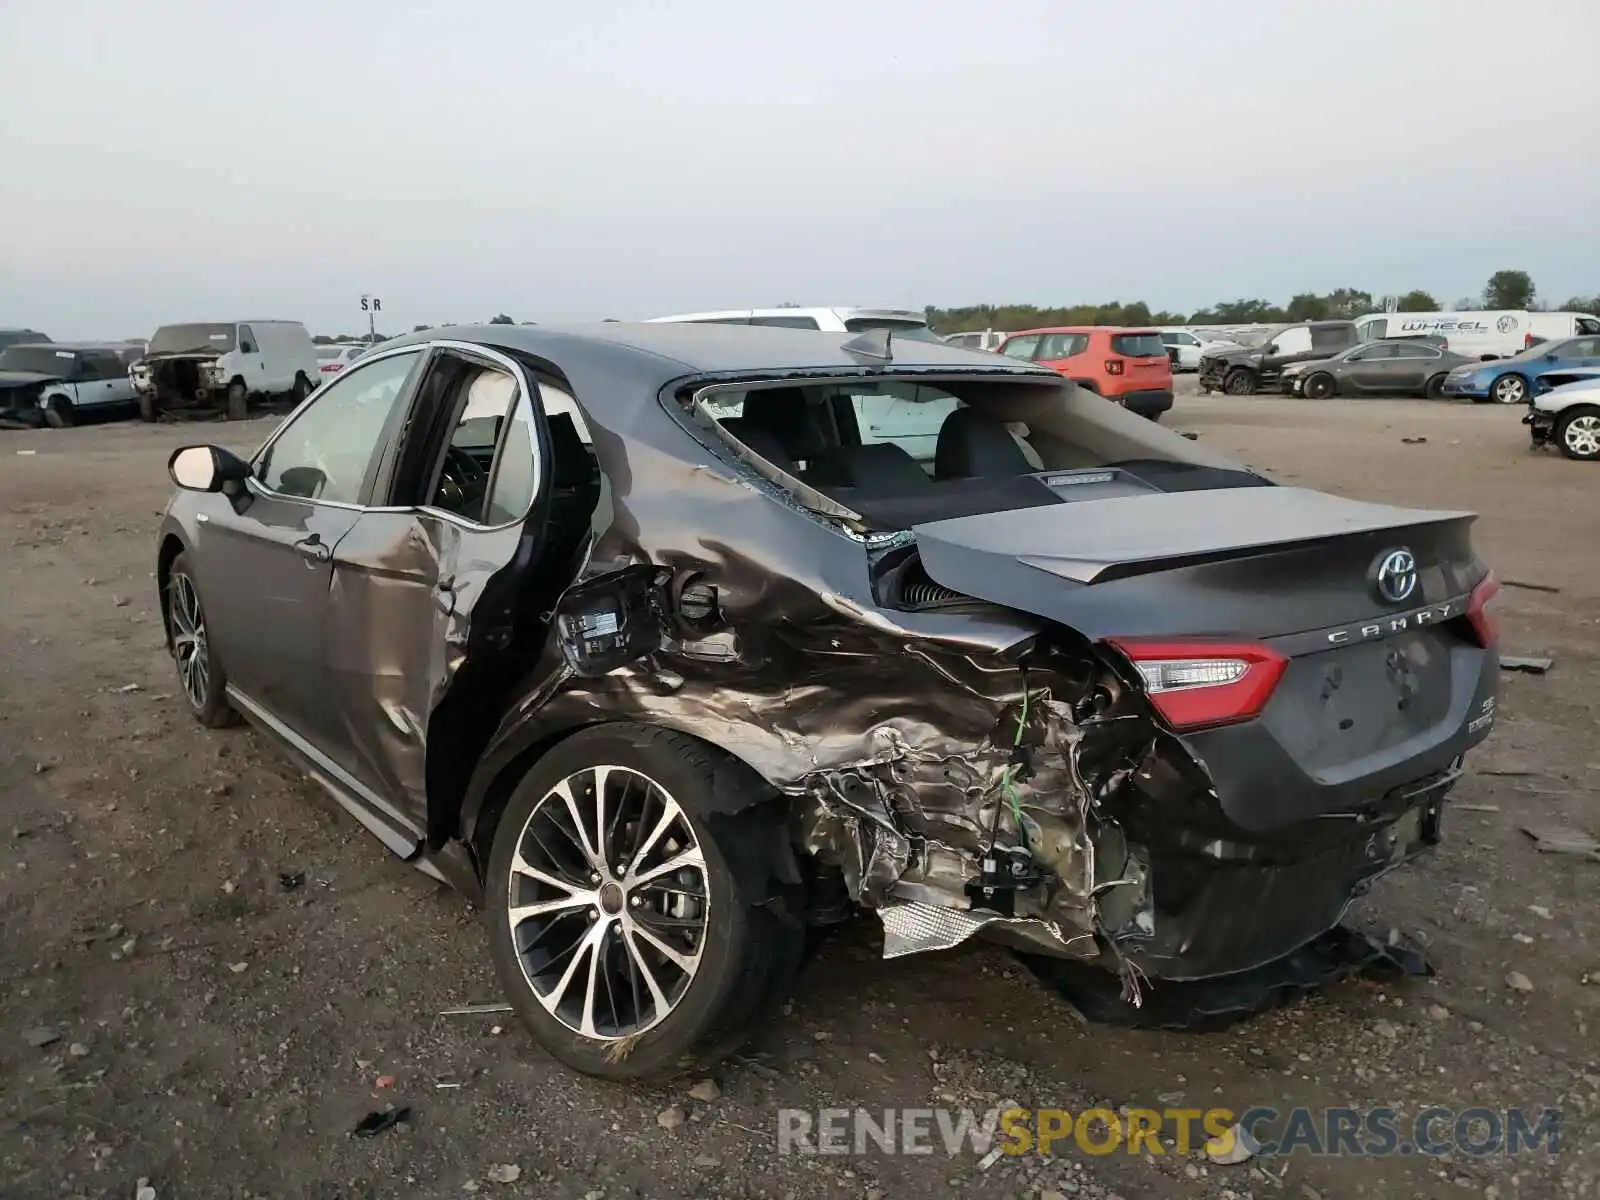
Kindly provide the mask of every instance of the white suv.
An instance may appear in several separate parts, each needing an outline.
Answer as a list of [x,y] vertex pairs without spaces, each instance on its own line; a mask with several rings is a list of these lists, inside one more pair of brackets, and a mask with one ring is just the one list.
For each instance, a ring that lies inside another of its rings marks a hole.
[[895,336],[930,342],[943,342],[928,326],[923,314],[908,310],[852,307],[795,307],[692,313],[653,318],[651,322],[729,324],[845,332],[860,332],[876,329],[890,329]]

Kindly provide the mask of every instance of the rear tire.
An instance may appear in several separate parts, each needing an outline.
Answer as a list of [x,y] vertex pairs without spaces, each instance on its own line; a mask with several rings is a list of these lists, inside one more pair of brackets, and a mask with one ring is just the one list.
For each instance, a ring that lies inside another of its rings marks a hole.
[[1224,390],[1227,395],[1242,396],[1254,395],[1257,390],[1257,378],[1254,372],[1247,369],[1236,369],[1229,372],[1224,382]]
[[[707,1068],[735,1049],[793,977],[806,947],[803,890],[791,860],[782,799],[744,764],[680,733],[629,723],[586,728],[556,746],[522,777],[496,824],[484,887],[492,957],[504,990],[524,1023],[550,1054],[572,1069],[606,1079],[662,1078]],[[655,876],[669,858],[685,865]]]
[[1332,376],[1325,373],[1318,373],[1307,379],[1303,386],[1303,394],[1307,399],[1318,400],[1330,398],[1335,394],[1336,388],[1335,382]]
[[180,552],[170,565],[167,578],[167,630],[181,690],[191,712],[200,723],[209,728],[221,728],[237,723],[238,717],[226,698],[227,677],[214,646],[209,640],[199,590],[185,552]]
[[236,380],[229,385],[226,396],[226,416],[228,420],[246,420],[248,416],[248,393],[245,385],[242,381]]
[[293,402],[297,407],[314,390],[312,385],[303,373],[297,373],[294,383],[289,394]]
[[1491,387],[1490,396],[1495,402],[1506,405],[1525,404],[1528,398],[1528,381],[1517,373],[1500,376]]
[[1437,399],[1443,397],[1443,390],[1446,377],[1444,374],[1438,374],[1428,379],[1423,390],[1424,398]]
[[1567,410],[1558,420],[1555,431],[1555,441],[1564,456],[1579,461],[1600,461],[1600,406],[1583,406]]
[[74,404],[63,395],[51,396],[47,402],[44,415],[48,426],[58,429],[69,428],[76,424]]

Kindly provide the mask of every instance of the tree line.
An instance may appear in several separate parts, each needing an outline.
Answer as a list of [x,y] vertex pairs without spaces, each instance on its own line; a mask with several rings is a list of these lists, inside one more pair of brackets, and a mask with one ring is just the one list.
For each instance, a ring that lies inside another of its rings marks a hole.
[[[1394,297],[1351,288],[1340,288],[1326,294],[1299,293],[1281,307],[1263,299],[1244,298],[1220,302],[1194,313],[1151,309],[1146,302],[1087,304],[1059,307],[1027,305],[974,305],[946,309],[928,305],[924,312],[931,327],[944,334],[988,329],[1013,330],[1062,325],[1167,326],[1272,324],[1310,320],[1349,319],[1386,310],[1392,300],[1397,312],[1447,311],[1431,293],[1418,289]],[[1480,295],[1458,298],[1448,310],[1536,310],[1550,306],[1553,311],[1585,312],[1600,316],[1600,296],[1573,296],[1558,306],[1541,305],[1532,276],[1521,270],[1500,270],[1491,275]],[[382,341],[394,335],[379,332],[374,340],[367,335],[315,335],[316,344]],[[501,311],[487,321],[491,324],[517,324],[513,317]],[[434,326],[418,323],[411,332],[422,332]]]
[[[1350,319],[1387,309],[1392,301],[1397,312],[1446,311],[1434,295],[1420,288],[1393,297],[1353,288],[1340,288],[1326,294],[1299,293],[1282,306],[1257,297],[1223,301],[1193,313],[1154,309],[1142,301],[1048,307],[1029,305],[976,305],[948,308],[928,306],[925,311],[929,324],[942,334],[988,329],[1013,330],[1062,325],[1168,326],[1270,324],[1309,320]],[[1532,276],[1521,270],[1499,270],[1490,277],[1480,295],[1458,298],[1449,310],[1535,310],[1541,307]],[[1585,312],[1600,315],[1600,297],[1573,296],[1552,310]]]

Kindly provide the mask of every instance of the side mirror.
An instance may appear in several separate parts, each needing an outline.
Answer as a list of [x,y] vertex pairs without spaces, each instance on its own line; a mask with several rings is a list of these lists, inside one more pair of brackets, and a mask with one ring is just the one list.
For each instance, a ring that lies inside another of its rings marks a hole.
[[243,481],[252,474],[249,464],[224,448],[208,445],[182,447],[175,450],[169,459],[168,468],[170,478],[177,487],[199,492],[221,492],[226,485]]
[[1263,354],[1268,355],[1279,353],[1279,349],[1276,343],[1268,343],[1263,349]]

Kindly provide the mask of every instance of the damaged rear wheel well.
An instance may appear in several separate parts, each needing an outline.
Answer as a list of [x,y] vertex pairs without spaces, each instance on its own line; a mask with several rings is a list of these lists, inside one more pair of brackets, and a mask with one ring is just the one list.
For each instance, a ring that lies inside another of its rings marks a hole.
[[[600,721],[566,727],[530,744],[505,763],[484,787],[477,805],[469,799],[461,817],[460,839],[470,848],[477,871],[482,879],[499,821],[514,791],[531,769],[555,748],[583,731],[607,728],[632,735],[641,745],[658,741],[694,765],[707,781],[710,799],[701,807],[685,796],[684,803],[694,817],[709,822],[734,818],[744,812],[772,805],[789,806],[793,800],[766,781],[750,765],[724,749],[691,734],[663,726],[630,722]],[[768,847],[770,860],[758,867],[786,886],[801,886],[803,877],[793,847],[786,842]],[[757,869],[755,864],[744,864],[744,869]]]

